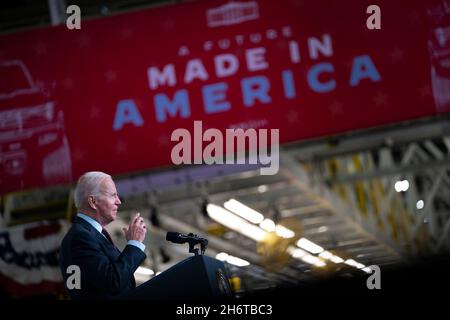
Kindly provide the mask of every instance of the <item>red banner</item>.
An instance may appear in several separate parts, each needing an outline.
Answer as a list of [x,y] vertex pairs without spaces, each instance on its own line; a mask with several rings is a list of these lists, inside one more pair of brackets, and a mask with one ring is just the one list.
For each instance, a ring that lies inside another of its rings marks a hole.
[[175,142],[170,141],[171,132],[179,127],[193,130],[193,120],[203,120],[203,128],[279,128],[281,143],[322,136],[412,119],[436,115],[431,86],[431,68],[427,45],[430,28],[426,25],[427,11],[422,1],[377,1],[381,11],[381,30],[369,30],[366,25],[368,1],[268,1],[235,1],[211,0],[180,4],[85,21],[81,7],[81,30],[69,30],[65,25],[0,36],[0,193],[21,189],[72,181],[87,170],[100,170],[115,174],[135,171],[171,164],[170,154]]

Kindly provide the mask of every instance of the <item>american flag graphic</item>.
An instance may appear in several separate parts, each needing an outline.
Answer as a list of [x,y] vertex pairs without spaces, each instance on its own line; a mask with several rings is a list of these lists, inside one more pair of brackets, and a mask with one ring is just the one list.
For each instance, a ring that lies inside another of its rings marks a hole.
[[0,229],[0,286],[7,295],[13,297],[26,297],[44,295],[53,295],[56,297],[64,294],[64,289],[62,277],[59,265],[59,250],[61,241],[69,226],[69,222],[62,220],[56,221],[46,221],[10,227],[6,229]]

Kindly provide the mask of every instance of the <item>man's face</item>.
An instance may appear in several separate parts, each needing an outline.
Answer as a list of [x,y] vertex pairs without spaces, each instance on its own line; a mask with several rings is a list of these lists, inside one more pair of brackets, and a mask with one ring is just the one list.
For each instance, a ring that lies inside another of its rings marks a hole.
[[111,222],[117,218],[117,214],[118,208],[121,202],[117,194],[117,191],[114,183],[111,178],[105,178],[102,182],[100,186],[99,195],[95,197],[96,199],[97,212],[98,212],[101,224],[105,225]]

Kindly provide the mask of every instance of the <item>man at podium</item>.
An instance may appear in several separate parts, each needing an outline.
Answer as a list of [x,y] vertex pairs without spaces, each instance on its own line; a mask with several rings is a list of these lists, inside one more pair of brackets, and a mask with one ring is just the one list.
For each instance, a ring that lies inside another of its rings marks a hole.
[[[74,195],[74,200],[78,213],[72,226],[62,241],[60,256],[60,264],[65,285],[72,299],[107,299],[123,297],[136,287],[134,272],[146,258],[144,241],[147,230],[144,220],[138,213],[133,217],[128,228],[123,229],[127,244],[122,252],[116,248],[109,234],[104,227],[117,218],[118,207],[121,203],[114,183],[110,175],[102,172],[93,171],[85,173],[79,178]],[[77,276],[78,271],[79,281],[72,281],[73,276]]]

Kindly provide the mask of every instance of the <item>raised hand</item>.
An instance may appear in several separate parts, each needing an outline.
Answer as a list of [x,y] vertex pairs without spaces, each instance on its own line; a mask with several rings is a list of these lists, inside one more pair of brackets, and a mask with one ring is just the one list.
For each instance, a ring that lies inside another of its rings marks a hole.
[[133,217],[128,227],[125,227],[122,229],[125,235],[127,241],[131,240],[135,240],[141,242],[143,242],[145,238],[147,230],[144,220],[140,215],[140,213],[136,213]]

